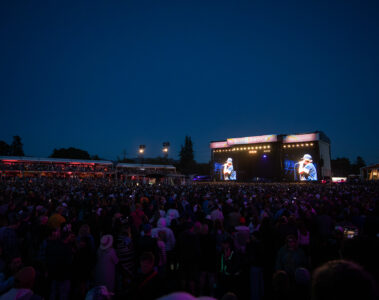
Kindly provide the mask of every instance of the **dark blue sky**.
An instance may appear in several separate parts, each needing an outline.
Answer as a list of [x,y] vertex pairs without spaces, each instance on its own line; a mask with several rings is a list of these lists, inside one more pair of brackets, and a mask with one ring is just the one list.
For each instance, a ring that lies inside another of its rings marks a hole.
[[209,141],[237,137],[277,133],[294,133],[322,130],[332,139],[332,157],[346,156],[352,159],[361,154],[368,163],[379,161],[378,115],[379,105],[379,1],[253,1],[162,1],[91,0],[87,1],[1,1],[0,8],[0,140],[11,142],[13,134],[23,138],[25,154],[35,156],[49,156],[54,148],[74,146],[108,159],[115,159],[125,148],[127,156],[135,158],[138,144],[147,144],[146,156],[160,155],[162,141],[170,141],[172,147],[170,155],[176,157],[187,133],[194,141],[195,159],[205,162],[210,159]]

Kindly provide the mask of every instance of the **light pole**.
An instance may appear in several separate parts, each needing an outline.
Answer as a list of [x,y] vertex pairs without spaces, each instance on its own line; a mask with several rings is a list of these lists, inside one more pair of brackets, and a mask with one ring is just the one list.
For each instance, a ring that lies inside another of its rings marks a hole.
[[164,157],[166,160],[167,162],[168,160],[168,156],[170,144],[169,142],[165,142],[161,145],[163,146],[162,150]]
[[139,151],[138,151],[141,161],[142,166],[143,164],[143,162],[144,154],[146,146],[145,145],[140,145],[139,147]]

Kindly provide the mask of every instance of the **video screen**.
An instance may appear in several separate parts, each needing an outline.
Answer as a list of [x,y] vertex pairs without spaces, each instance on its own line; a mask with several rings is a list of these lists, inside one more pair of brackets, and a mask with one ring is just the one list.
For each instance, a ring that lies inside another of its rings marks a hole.
[[263,145],[241,147],[236,151],[220,150],[220,152],[215,152],[213,159],[213,173],[216,180],[225,181],[240,181],[244,182],[273,180],[273,178],[279,178],[281,173],[280,168],[280,156],[276,149],[272,144],[270,149],[267,145],[261,144]]
[[317,154],[315,150],[311,148],[307,148],[293,149],[289,148],[284,150],[284,176],[287,180],[294,181],[304,181],[302,182],[311,181],[318,181],[318,169],[319,163],[317,158]]
[[234,168],[233,163],[233,158],[229,157],[228,157],[224,163],[220,162],[215,162],[214,167],[215,165],[215,174],[217,174],[219,180],[232,181],[238,180],[237,179],[237,172]]

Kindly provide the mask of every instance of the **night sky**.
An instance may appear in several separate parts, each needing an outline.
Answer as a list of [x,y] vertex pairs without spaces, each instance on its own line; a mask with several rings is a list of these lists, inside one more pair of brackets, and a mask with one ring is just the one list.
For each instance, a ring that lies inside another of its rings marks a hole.
[[346,156],[353,160],[360,154],[369,163],[379,162],[379,1],[271,1],[266,0],[236,1],[162,1],[130,1],[122,0],[86,1],[23,1],[7,0],[0,3],[0,139],[11,143],[13,135],[21,135],[26,155],[44,157],[50,155],[53,149],[73,146],[110,160],[122,155],[125,148],[127,157],[136,157],[139,144],[146,144],[146,157],[161,155],[161,143],[168,140],[171,144],[170,157],[176,158],[186,134],[193,138],[196,161],[204,162],[210,159],[209,142],[228,138],[267,134],[298,133],[322,130],[332,139],[332,158]]

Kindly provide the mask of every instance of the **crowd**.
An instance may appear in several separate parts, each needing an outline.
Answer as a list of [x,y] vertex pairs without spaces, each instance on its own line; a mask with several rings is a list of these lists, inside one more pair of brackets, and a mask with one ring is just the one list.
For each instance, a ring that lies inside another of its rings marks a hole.
[[185,291],[197,296],[205,295],[220,299],[349,299],[357,296],[357,290],[361,299],[376,299],[375,287],[379,277],[379,205],[379,184],[242,184],[144,185],[107,179],[11,178],[0,181],[0,299],[155,299],[175,291]]

